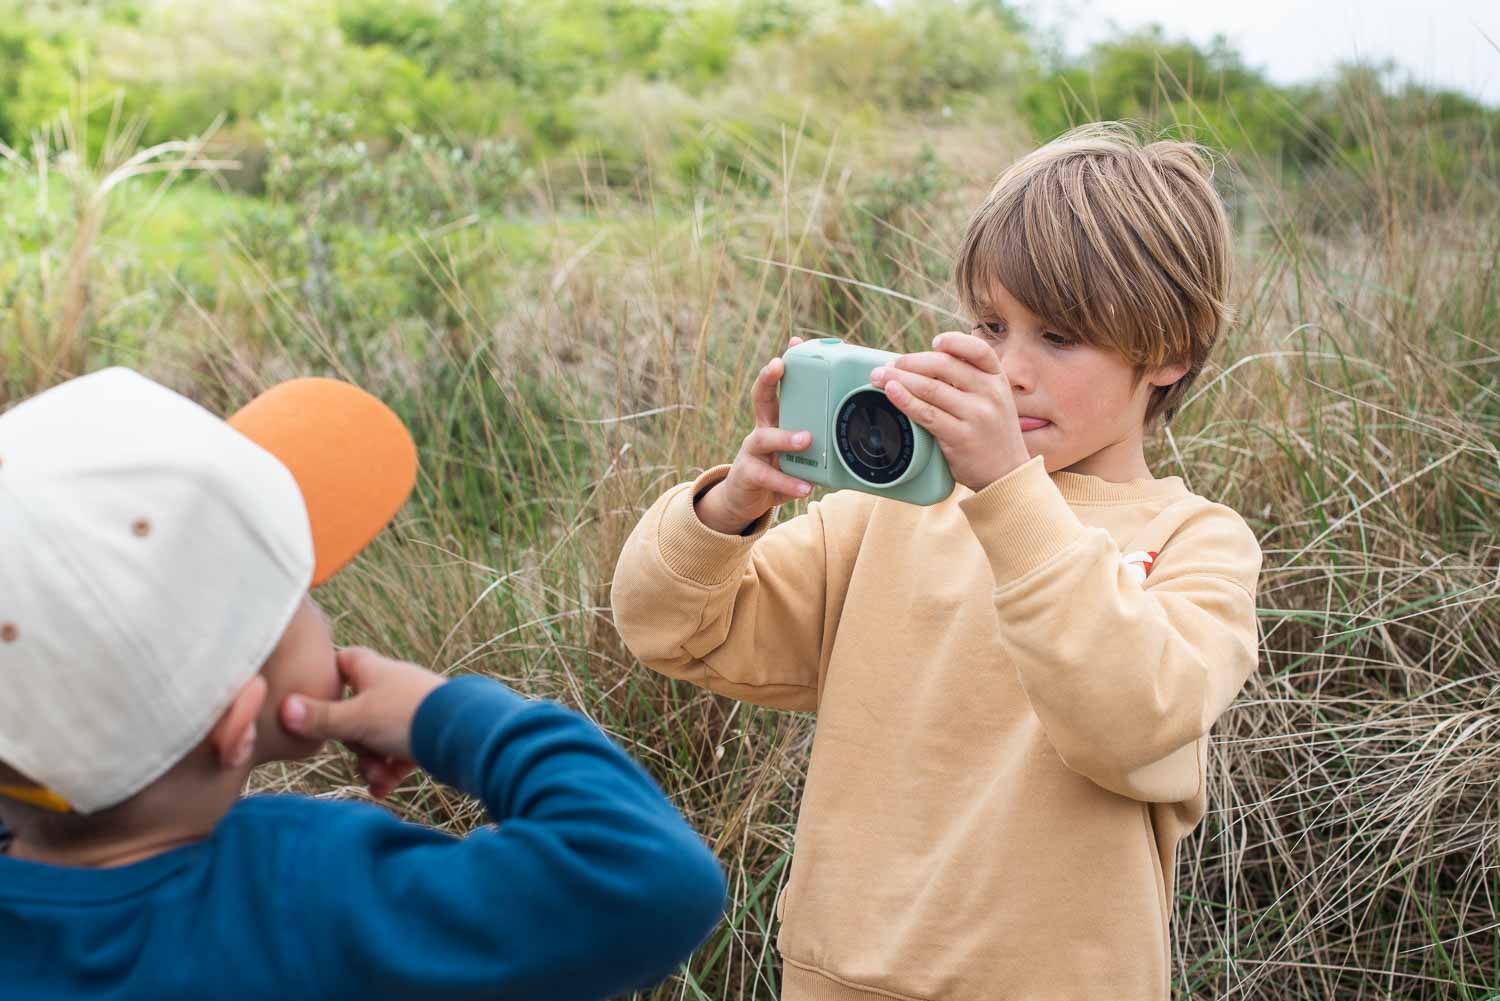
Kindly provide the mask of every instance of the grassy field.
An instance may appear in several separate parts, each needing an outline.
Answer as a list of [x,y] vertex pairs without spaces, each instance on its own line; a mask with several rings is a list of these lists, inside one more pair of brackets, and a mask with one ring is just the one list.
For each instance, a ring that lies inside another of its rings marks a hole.
[[[409,147],[403,173],[363,178],[341,155],[348,139],[311,119],[304,146],[259,195],[228,183],[230,161],[277,154],[230,139],[157,148],[132,128],[53,130],[0,160],[0,406],[83,370],[128,363],[224,412],[283,377],[317,372],[351,378],[391,402],[414,430],[423,463],[416,494],[393,528],[320,595],[341,641],[368,644],[446,671],[480,671],[583,710],[640,758],[709,840],[729,872],[733,907],[702,949],[653,999],[774,999],[780,982],[771,905],[784,880],[814,718],[741,705],[659,678],[633,661],[609,622],[608,585],[622,539],[661,490],[731,456],[750,425],[748,391],[756,370],[794,335],[833,334],[892,350],[911,350],[954,323],[950,263],[964,220],[1000,169],[1039,138],[1008,106],[881,113],[815,104],[764,109],[722,97],[690,140],[652,116],[675,93],[645,82],[609,91],[610,121],[639,121],[639,156],[628,164],[582,147],[532,158],[492,202],[483,165]],[[1236,319],[1172,428],[1147,443],[1150,468],[1241,511],[1262,542],[1261,668],[1215,731],[1209,817],[1180,852],[1173,983],[1178,998],[1483,999],[1500,991],[1500,396],[1500,166],[1494,134],[1419,133],[1368,91],[1340,95],[1363,151],[1290,172],[1284,159],[1241,149],[1220,166],[1237,231]],[[475,805],[415,778],[392,801],[402,815],[462,832],[483,820]],[[344,760],[335,755],[256,776],[255,787],[360,796]],[[1235,147],[1218,129],[1237,109],[1215,104],[1194,120],[1206,142]],[[435,209],[394,223],[392,202],[419,185]],[[1158,80],[1164,106],[1182,96]]]

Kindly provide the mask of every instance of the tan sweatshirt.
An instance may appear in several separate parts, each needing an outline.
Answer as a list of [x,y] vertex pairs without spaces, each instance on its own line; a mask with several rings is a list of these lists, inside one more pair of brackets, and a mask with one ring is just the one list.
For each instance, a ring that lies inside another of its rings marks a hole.
[[774,528],[768,512],[745,537],[716,533],[697,519],[692,499],[729,472],[723,464],[665,492],[642,517],[620,555],[612,587],[614,619],[626,644],[647,667],[731,697],[818,715],[788,882],[777,902],[785,1001],[1155,1001],[1169,994],[1169,922],[1176,846],[1203,816],[1206,734],[1257,665],[1255,597],[1262,553],[1252,532],[1235,510],[1191,494],[1178,476],[1121,483],[1046,468],[1038,456],[976,494],[961,485],[944,502],[924,508],[852,491],[835,491]]

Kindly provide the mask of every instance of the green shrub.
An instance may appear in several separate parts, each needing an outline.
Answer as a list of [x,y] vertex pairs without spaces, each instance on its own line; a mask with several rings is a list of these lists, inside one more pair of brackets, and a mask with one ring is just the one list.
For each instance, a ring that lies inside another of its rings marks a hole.
[[869,104],[881,108],[908,110],[937,109],[952,103],[965,103],[992,91],[1008,92],[1019,88],[1034,63],[1018,22],[996,6],[975,7],[948,0],[901,0],[887,7],[851,7],[824,15],[792,46],[792,58],[805,89],[844,104]]
[[280,115],[262,117],[269,157],[266,178],[267,195],[273,200],[297,206],[307,221],[313,225],[351,223],[366,227],[397,229],[438,225],[470,214],[498,211],[528,174],[512,140],[484,139],[464,148],[412,132],[400,146],[378,158],[365,141],[355,138],[354,117],[346,113],[325,111],[305,101],[285,107]]
[[19,148],[29,133],[70,103],[75,85],[63,41],[43,37],[24,23],[4,18],[4,8],[0,5],[0,142]]

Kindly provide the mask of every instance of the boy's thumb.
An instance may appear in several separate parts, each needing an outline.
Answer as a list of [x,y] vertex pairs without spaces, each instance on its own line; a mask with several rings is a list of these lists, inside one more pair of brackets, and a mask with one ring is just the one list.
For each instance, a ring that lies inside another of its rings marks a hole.
[[280,709],[281,724],[289,731],[300,736],[327,739],[344,739],[351,735],[345,733],[347,718],[347,700],[327,701],[294,694],[284,699]]

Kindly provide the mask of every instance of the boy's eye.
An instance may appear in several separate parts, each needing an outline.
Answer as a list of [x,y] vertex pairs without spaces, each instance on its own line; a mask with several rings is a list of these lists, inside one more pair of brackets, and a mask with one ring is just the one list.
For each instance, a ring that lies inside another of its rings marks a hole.
[[[996,337],[1002,336],[1005,332],[1003,323],[996,321],[985,321],[975,325],[975,331],[982,331],[989,336]],[[1058,347],[1065,347],[1073,345],[1077,341],[1057,333],[1048,331],[1042,336],[1053,339],[1049,342]]]

